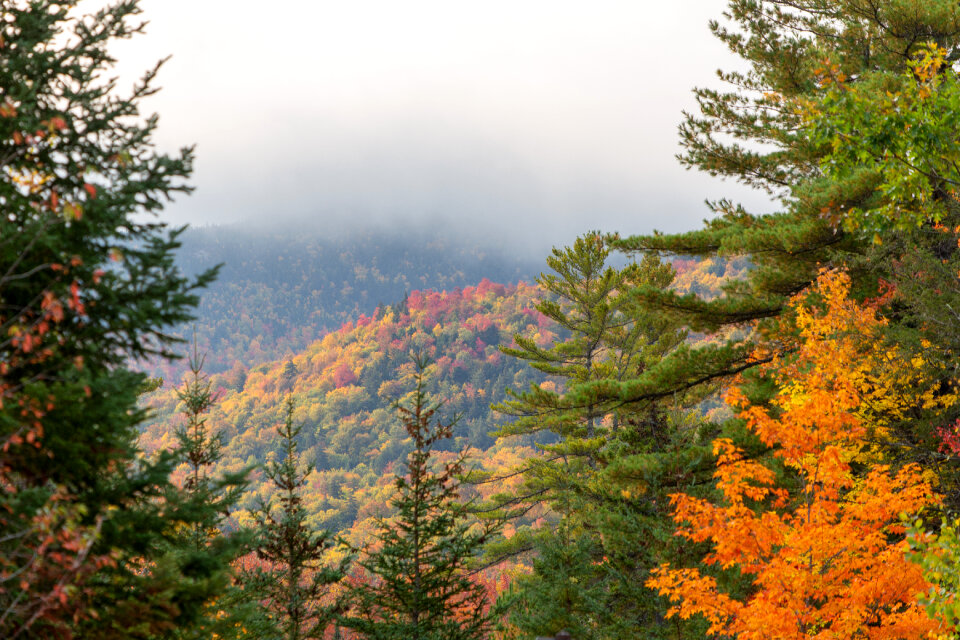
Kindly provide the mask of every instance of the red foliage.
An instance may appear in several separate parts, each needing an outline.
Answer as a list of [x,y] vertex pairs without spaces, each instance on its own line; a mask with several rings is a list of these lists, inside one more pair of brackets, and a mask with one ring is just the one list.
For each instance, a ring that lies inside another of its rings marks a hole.
[[337,366],[333,373],[333,380],[336,388],[340,388],[352,384],[357,381],[357,377],[350,365],[344,362]]
[[948,426],[939,428],[938,431],[941,441],[939,450],[944,453],[948,453],[956,456],[960,455],[960,418]]

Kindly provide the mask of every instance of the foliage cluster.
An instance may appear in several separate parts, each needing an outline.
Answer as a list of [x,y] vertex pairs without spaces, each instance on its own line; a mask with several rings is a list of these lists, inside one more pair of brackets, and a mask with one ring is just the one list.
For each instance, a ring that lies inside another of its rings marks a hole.
[[[297,354],[316,340],[363,315],[372,315],[379,307],[399,301],[414,290],[451,290],[475,285],[485,278],[498,282],[529,281],[539,267],[539,259],[492,248],[481,249],[429,228],[384,231],[362,230],[338,233],[306,223],[288,231],[241,225],[187,230],[182,237],[183,246],[177,252],[177,264],[187,273],[198,273],[212,264],[224,263],[217,279],[204,293],[194,323],[202,349],[208,354],[207,372],[222,373],[238,362],[250,367]],[[154,362],[149,372],[176,381],[184,370],[181,362]]]
[[[137,103],[152,92],[153,70],[124,98],[105,76],[112,64],[107,44],[142,31],[136,0],[122,0],[91,16],[77,16],[71,3],[24,0],[3,7],[0,27],[0,144],[2,148],[0,239],[0,632],[9,637],[130,638],[325,637],[335,619],[358,638],[479,638],[489,635],[490,616],[510,606],[499,633],[514,639],[572,628],[579,638],[878,638],[957,637],[957,511],[960,507],[957,382],[960,371],[960,204],[955,146],[960,9],[954,0],[730,0],[726,23],[713,23],[713,32],[748,64],[745,71],[720,74],[731,90],[697,89],[700,115],[688,114],[681,128],[685,164],[761,188],[777,198],[781,212],[757,216],[727,201],[711,205],[718,215],[698,232],[625,238],[591,233],[551,255],[537,286],[481,283],[447,292],[414,291],[400,304],[378,307],[285,359],[250,365],[316,338],[304,330],[314,297],[339,289],[331,314],[350,313],[354,282],[407,287],[409,280],[341,255],[340,270],[311,272],[301,257],[289,263],[299,282],[269,292],[273,266],[254,262],[262,281],[236,289],[263,309],[233,318],[248,332],[272,333],[270,349],[254,348],[256,335],[226,353],[216,377],[206,379],[195,356],[181,391],[163,390],[149,398],[157,416],[147,425],[137,396],[156,388],[131,362],[173,356],[176,335],[217,270],[186,277],[172,261],[181,231],[150,221],[166,197],[186,190],[193,154],[162,155],[150,146],[156,119],[140,120]],[[533,569],[510,584],[468,575],[503,518],[514,518],[488,554],[533,554]],[[749,276],[712,285],[661,262],[663,254],[717,277],[750,262]],[[356,573],[345,579],[347,554],[335,546],[330,528],[366,545]],[[475,491],[458,480],[469,452],[483,452],[485,473]],[[464,413],[462,436],[435,418],[433,397]],[[609,266],[610,249],[646,253],[638,262]],[[735,413],[700,415],[722,390]],[[274,452],[273,424],[280,425],[282,459],[249,473]],[[491,437],[488,403],[512,419]],[[437,362],[429,387],[411,350]],[[298,297],[274,326],[275,295]],[[242,574],[233,563],[246,549],[253,569]],[[211,319],[214,345],[231,325]],[[399,396],[400,425],[382,402]],[[472,490],[486,505],[468,519]],[[212,308],[240,299],[226,288]],[[926,531],[918,516],[941,525],[939,535]]]
[[[870,453],[868,433],[878,431],[868,406],[878,378],[897,377],[902,363],[877,350],[876,336],[884,324],[873,310],[848,299],[849,279],[841,273],[823,272],[812,292],[822,298],[823,312],[797,297],[793,302],[800,342],[791,357],[765,365],[776,372],[777,394],[769,408],[752,404],[737,385],[728,392],[727,402],[742,410],[740,416],[790,473],[792,483],[779,479],[776,466],[749,459],[729,438],[715,439],[717,487],[723,499],[713,502],[678,492],[670,497],[680,535],[695,542],[711,541],[713,550],[703,561],[727,569],[734,567],[752,578],[755,590],[748,598],[738,599],[718,589],[716,581],[695,569],[660,566],[647,583],[680,603],[668,613],[686,618],[701,613],[710,623],[708,634],[749,639],[827,635],[833,637],[918,638],[936,629],[937,623],[925,615],[916,597],[928,588],[919,566],[909,563],[900,514],[914,515],[938,502],[931,484],[915,463],[894,470]],[[914,396],[906,402],[918,402],[924,389],[903,385],[898,394]],[[866,463],[867,469],[857,474],[854,467]]]

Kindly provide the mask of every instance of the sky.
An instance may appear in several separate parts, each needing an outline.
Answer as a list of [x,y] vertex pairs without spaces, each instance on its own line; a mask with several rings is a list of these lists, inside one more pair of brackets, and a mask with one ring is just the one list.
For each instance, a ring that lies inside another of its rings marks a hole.
[[[410,224],[413,220],[557,245],[593,228],[627,234],[695,229],[709,213],[703,200],[731,197],[756,210],[770,209],[766,199],[736,184],[686,170],[675,160],[681,111],[696,108],[690,89],[699,85],[719,86],[714,70],[737,64],[706,26],[725,9],[722,0],[576,0],[270,0],[141,0],[148,33],[115,47],[122,87],[159,58],[172,55],[158,79],[163,90],[144,105],[161,116],[157,145],[166,150],[196,144],[195,194],[171,204],[164,215],[172,222],[202,225],[250,220],[272,226],[312,221],[320,225]],[[99,0],[80,3],[80,10],[94,8]]]

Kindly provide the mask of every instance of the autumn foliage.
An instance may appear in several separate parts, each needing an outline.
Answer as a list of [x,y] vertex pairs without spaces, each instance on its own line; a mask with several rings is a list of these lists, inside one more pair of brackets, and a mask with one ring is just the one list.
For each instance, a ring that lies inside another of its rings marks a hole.
[[720,589],[717,579],[698,570],[661,565],[647,583],[675,603],[668,615],[685,618],[700,614],[710,622],[709,634],[743,639],[808,638],[920,638],[936,627],[915,600],[928,587],[918,567],[907,561],[900,514],[914,514],[938,501],[932,487],[915,464],[897,469],[874,463],[859,473],[871,456],[867,445],[868,417],[862,406],[888,359],[879,356],[875,343],[883,323],[874,310],[849,299],[849,277],[839,272],[821,272],[813,294],[797,297],[791,303],[798,335],[795,354],[773,360],[779,390],[770,408],[752,405],[741,388],[734,387],[726,398],[786,469],[781,478],[776,465],[749,459],[728,438],[715,441],[717,487],[723,498],[715,503],[683,494],[671,495],[679,535],[692,541],[712,543],[712,551],[703,561],[727,570],[735,568],[754,582],[749,596],[738,598]]

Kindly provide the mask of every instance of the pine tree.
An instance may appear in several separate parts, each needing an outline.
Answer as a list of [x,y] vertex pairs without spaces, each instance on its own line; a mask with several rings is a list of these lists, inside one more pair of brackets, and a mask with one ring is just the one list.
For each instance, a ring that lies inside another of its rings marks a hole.
[[390,503],[398,512],[392,521],[381,520],[374,545],[357,564],[369,574],[370,580],[352,589],[353,608],[342,624],[363,638],[374,640],[477,640],[487,637],[492,615],[484,586],[470,580],[469,565],[484,545],[499,529],[500,521],[488,520],[471,526],[468,521],[469,503],[461,503],[458,477],[464,470],[467,452],[462,452],[438,471],[433,471],[434,445],[444,439],[452,437],[455,420],[445,423],[433,420],[440,407],[428,405],[424,387],[425,361],[417,357],[416,385],[410,405],[396,404],[402,422],[415,447],[407,459],[407,475],[396,477],[397,496]]
[[245,585],[263,604],[272,627],[271,636],[288,640],[322,639],[337,614],[342,611],[343,598],[333,593],[333,587],[345,579],[351,557],[340,549],[340,561],[329,561],[327,556],[336,551],[337,542],[329,530],[313,532],[306,523],[307,515],[302,503],[301,491],[312,468],[301,468],[296,441],[303,427],[293,421],[294,404],[293,396],[287,398],[285,422],[278,428],[283,456],[281,460],[268,463],[265,470],[267,476],[279,492],[279,509],[274,509],[273,500],[261,504],[254,518],[260,532],[255,556],[265,564],[246,571],[243,578]]
[[0,15],[0,144],[3,169],[0,180],[0,442],[0,637],[151,637],[192,622],[196,611],[179,606],[191,598],[181,566],[168,556],[170,523],[186,521],[163,502],[176,458],[168,453],[150,461],[137,456],[137,429],[145,414],[136,404],[146,376],[131,370],[130,363],[144,358],[173,356],[177,342],[170,330],[189,320],[197,301],[196,290],[213,280],[214,270],[188,279],[173,264],[180,229],[169,229],[154,217],[172,195],[187,192],[193,157],[190,148],[169,156],[157,152],[150,141],[158,120],[139,116],[139,102],[154,92],[154,68],[127,94],[112,83],[110,44],[142,32],[135,0],[114,3],[92,16],[80,17],[73,2],[18,1],[4,3]]
[[667,403],[650,401],[629,406],[597,394],[590,384],[625,383],[640,375],[681,344],[685,336],[666,316],[638,305],[630,292],[646,282],[664,288],[673,280],[673,269],[652,256],[617,270],[607,265],[609,251],[594,233],[547,258],[553,272],[537,279],[547,294],[536,308],[567,331],[554,344],[543,346],[521,336],[514,337],[518,347],[502,348],[506,354],[530,361],[531,366],[558,377],[553,387],[532,387],[493,408],[517,418],[499,429],[499,436],[546,434],[555,438],[539,446],[545,454],[525,461],[508,473],[524,477],[519,492],[498,496],[488,508],[505,508],[519,515],[541,503],[549,506],[548,518],[554,526],[520,529],[510,540],[498,542],[487,549],[490,558],[534,550],[534,573],[518,580],[506,600],[512,607],[510,622],[525,634],[550,635],[564,628],[585,639],[632,636],[659,637],[665,631],[677,638],[677,629],[661,630],[664,607],[643,585],[642,576],[674,551],[666,510],[666,493],[677,488],[671,477],[689,483],[710,473],[698,460],[705,457],[699,431],[682,422]]
[[[641,287],[637,294],[650,306],[671,311],[694,330],[715,331],[723,327],[755,325],[760,331],[742,333],[726,344],[678,350],[644,376],[606,392],[630,403],[718,381],[757,365],[750,357],[772,319],[783,313],[788,299],[809,285],[823,266],[848,267],[857,296],[876,294],[881,276],[890,280],[897,259],[917,251],[922,235],[896,224],[858,224],[865,219],[887,219],[890,200],[883,186],[889,176],[875,159],[885,154],[882,144],[869,149],[853,146],[850,153],[865,159],[857,166],[833,172],[835,144],[824,131],[850,121],[838,116],[820,122],[814,115],[828,108],[835,78],[877,96],[885,96],[891,81],[910,71],[915,57],[934,41],[953,57],[960,48],[960,11],[950,0],[881,0],[865,5],[859,1],[823,2],[819,0],[731,0],[726,15],[729,23],[711,22],[711,31],[748,65],[745,71],[719,73],[729,90],[695,89],[701,113],[685,114],[680,133],[685,152],[678,158],[685,166],[736,180],[775,197],[779,212],[755,215],[728,201],[709,204],[715,216],[702,230],[670,235],[610,236],[611,245],[620,250],[698,256],[749,255],[754,266],[746,282],[729,283],[724,296],[712,302],[650,286]],[[935,179],[925,185],[927,203],[945,199]],[[849,127],[845,133],[857,137],[857,131]]]
[[[544,347],[519,334],[513,337],[517,347],[500,347],[505,354],[528,361],[535,368],[560,379],[561,389],[533,385],[522,393],[508,390],[509,400],[492,406],[497,412],[516,418],[496,431],[498,438],[521,435],[552,436],[558,441],[539,445],[546,455],[527,461],[517,472],[526,478],[526,495],[505,497],[504,506],[525,509],[544,501],[562,513],[570,510],[565,504],[571,494],[563,488],[581,474],[589,474],[602,465],[612,443],[622,438],[634,438],[639,429],[648,429],[653,437],[658,437],[657,408],[651,403],[633,409],[630,415],[618,410],[618,401],[595,393],[586,383],[624,382],[640,374],[681,343],[685,334],[678,332],[662,314],[651,313],[635,304],[631,291],[647,283],[664,288],[673,280],[673,269],[653,257],[616,269],[606,264],[610,253],[597,233],[578,238],[572,248],[554,249],[547,262],[553,273],[539,275],[537,282],[544,291],[544,298],[536,304],[537,310],[558,324],[566,338]],[[637,418],[646,413],[647,425]]]

